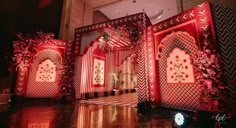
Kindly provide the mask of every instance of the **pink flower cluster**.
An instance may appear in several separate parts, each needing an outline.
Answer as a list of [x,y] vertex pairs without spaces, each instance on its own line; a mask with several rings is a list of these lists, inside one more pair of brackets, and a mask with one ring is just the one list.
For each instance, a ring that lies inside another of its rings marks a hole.
[[12,60],[13,60],[14,65],[16,65],[16,69],[20,69],[19,68],[23,70],[25,66],[26,67],[30,65],[29,64],[31,61],[33,57],[37,52],[42,44],[45,43],[45,40],[49,40],[49,39],[53,38],[53,34],[52,33],[48,33],[38,32],[34,34],[25,34],[27,35],[20,34],[16,35],[18,36],[18,39],[17,40],[13,42],[13,48],[14,48]]
[[202,51],[198,51],[196,59],[195,58],[194,63],[196,67],[198,72],[196,78],[198,79],[199,83],[199,89],[202,90],[207,89],[209,90],[211,94],[215,94],[217,92],[216,88],[218,88],[222,89],[222,84],[220,80],[222,73],[220,66],[220,62],[218,56],[217,57],[216,53],[212,53],[209,49],[205,49]]
[[143,29],[142,24],[133,22],[130,21],[123,25],[109,25],[109,28],[116,31],[112,31],[108,34],[110,34],[110,36],[117,36],[115,37],[121,39],[125,41],[129,41],[132,45],[136,45],[142,38],[144,33],[144,27]]
[[219,111],[220,103],[219,101],[221,97],[223,91],[225,87],[224,88],[223,84],[220,79],[221,79],[222,75],[221,67],[220,66],[221,62],[219,58],[220,58],[214,50],[210,51],[212,50],[205,48],[201,51],[198,51],[196,58],[193,60],[197,71],[196,76],[196,78],[198,82],[198,89],[202,92],[200,98],[200,105],[201,109],[207,110],[210,111]]

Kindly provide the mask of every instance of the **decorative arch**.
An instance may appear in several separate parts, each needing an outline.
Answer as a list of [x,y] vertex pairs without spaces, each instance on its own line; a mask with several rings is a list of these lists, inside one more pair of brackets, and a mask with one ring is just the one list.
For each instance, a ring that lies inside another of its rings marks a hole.
[[180,49],[176,47],[177,48],[174,48],[167,59],[167,65],[166,69],[167,77],[167,83],[171,83],[175,84],[180,83],[186,84],[184,83],[195,83],[195,81],[193,69],[193,65],[191,63],[190,55],[185,52],[185,51]]
[[[184,60],[188,62],[188,66],[192,67],[193,66],[189,66],[192,65],[191,59],[195,59],[194,58],[198,50],[198,46],[196,45],[196,41],[194,37],[193,37],[188,33],[184,31],[176,31],[178,32],[173,32],[168,35],[165,36],[161,41],[159,45],[161,49],[156,51],[158,56],[158,64],[160,89],[161,105],[167,107],[178,108],[183,109],[192,110],[196,109],[199,105],[198,102],[199,92],[196,88],[197,84],[194,79],[193,73],[190,73],[193,78],[193,79],[187,81],[183,80],[179,80],[173,81],[168,80],[168,75],[173,73],[174,72],[170,72],[171,65],[170,64],[170,60],[174,61],[178,61],[174,59],[180,59],[180,57],[183,62]],[[187,70],[189,71],[187,72],[193,72],[193,68],[191,71]],[[183,66],[187,66],[186,64],[183,64]],[[175,57],[178,56],[177,58]],[[186,71],[185,74],[187,73]]]
[[[60,79],[58,74],[57,72],[58,68],[62,66],[63,63],[62,58],[59,52],[55,50],[47,49],[41,51],[36,54],[30,68],[27,86],[26,89],[26,97],[35,97],[40,98],[45,97],[49,98],[50,97],[56,97],[60,89],[58,80]],[[39,77],[41,77],[43,76],[45,77],[40,79]],[[54,69],[50,69],[49,71],[49,67]],[[45,76],[45,75],[49,75],[50,76]],[[43,69],[40,68],[43,67]],[[49,73],[53,72],[52,73],[52,74]],[[48,67],[47,65],[48,63]],[[41,74],[40,72],[41,70]]]
[[36,81],[39,82],[54,82],[56,81],[56,77],[57,73],[56,72],[56,64],[55,66],[54,62],[47,58],[48,59],[46,59],[40,63],[37,69],[36,76]]

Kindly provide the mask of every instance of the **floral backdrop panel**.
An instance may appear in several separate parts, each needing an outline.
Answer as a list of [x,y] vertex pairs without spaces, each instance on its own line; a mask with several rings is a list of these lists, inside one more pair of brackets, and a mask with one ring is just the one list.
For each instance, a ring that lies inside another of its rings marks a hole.
[[[197,108],[199,106],[198,101],[199,93],[197,89],[197,83],[193,82],[193,74],[191,70],[186,69],[185,70],[186,66],[191,68],[190,63],[190,58],[192,59],[197,52],[198,48],[196,44],[196,40],[189,33],[185,31],[176,31],[178,32],[173,32],[169,33],[161,40],[160,45],[162,45],[161,52],[156,54],[160,54],[160,58],[158,58],[159,77],[160,85],[161,105],[168,107],[171,107],[183,109],[187,109],[189,110]],[[186,75],[188,75],[192,77],[192,80],[185,81],[186,77]],[[156,35],[157,39],[159,35]],[[170,78],[172,74],[173,78]],[[183,53],[186,53],[185,56]],[[183,62],[178,62],[178,61],[182,61]],[[180,53],[182,52],[182,56]]]
[[195,82],[194,78],[193,65],[191,64],[190,55],[189,55],[184,51],[178,48],[174,48],[172,52],[170,53],[168,58],[167,59],[167,69],[166,67],[167,73],[167,82],[170,83],[193,83]]
[[96,59],[95,57],[94,61],[94,65],[93,69],[94,67],[93,78],[93,85],[95,86],[104,85],[104,81],[105,69],[105,62],[104,60]]
[[45,97],[56,97],[58,93],[60,88],[59,85],[59,73],[55,72],[57,71],[56,68],[61,67],[63,62],[62,63],[62,58],[58,51],[46,49],[37,53],[37,54],[34,59],[32,65],[31,63],[30,69],[27,86],[26,91],[26,97],[30,97],[33,98],[38,97],[36,98]]
[[[199,102],[200,92],[197,88],[199,82],[194,78],[196,73],[195,69],[190,61],[194,60],[197,53],[201,47],[203,42],[201,41],[205,38],[204,34],[206,35],[214,32],[213,27],[212,21],[210,13],[210,8],[209,3],[206,2],[193,8],[161,22],[157,24],[153,25],[153,30],[155,45],[156,64],[158,69],[157,75],[159,76],[159,81],[161,102],[161,106],[182,109],[191,110],[195,110],[199,108]],[[184,50],[185,55],[178,55],[176,58],[176,49]],[[170,62],[171,58],[173,60],[171,64]]]
[[39,63],[38,69],[36,75],[36,81],[39,82],[55,82],[56,78],[56,65],[49,59],[44,60],[40,65]]
[[[168,19],[154,25],[152,27],[154,38],[155,43],[156,67],[158,70],[157,74],[159,77],[158,79],[160,88],[161,106],[181,109],[190,110],[195,110],[199,108],[200,104],[199,105],[200,92],[198,88],[198,79],[194,78],[197,73],[195,65],[193,68],[191,61],[196,60],[196,55],[198,51],[202,49],[202,44],[204,44],[204,40],[207,40],[207,35],[212,35],[214,40],[214,29],[212,20],[211,15],[210,6],[208,2],[202,4],[188,10]],[[177,49],[180,49],[178,57],[175,54]],[[179,79],[174,79],[177,75],[182,77],[176,77]],[[172,63],[169,61],[172,60]],[[181,50],[183,53],[181,54]]]

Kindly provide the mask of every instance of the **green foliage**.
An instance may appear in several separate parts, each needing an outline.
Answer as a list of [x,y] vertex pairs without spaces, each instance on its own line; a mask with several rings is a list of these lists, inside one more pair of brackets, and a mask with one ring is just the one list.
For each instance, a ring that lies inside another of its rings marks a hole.
[[110,35],[106,32],[104,32],[103,36],[103,40],[106,42],[110,37]]

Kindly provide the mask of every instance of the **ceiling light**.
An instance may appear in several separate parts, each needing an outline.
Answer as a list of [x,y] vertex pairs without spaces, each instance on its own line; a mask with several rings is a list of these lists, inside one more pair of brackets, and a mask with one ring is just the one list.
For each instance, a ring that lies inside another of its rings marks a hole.
[[149,20],[159,19],[163,16],[163,12],[165,11],[162,10],[160,11],[155,11],[156,14],[153,15],[149,17],[151,19]]

